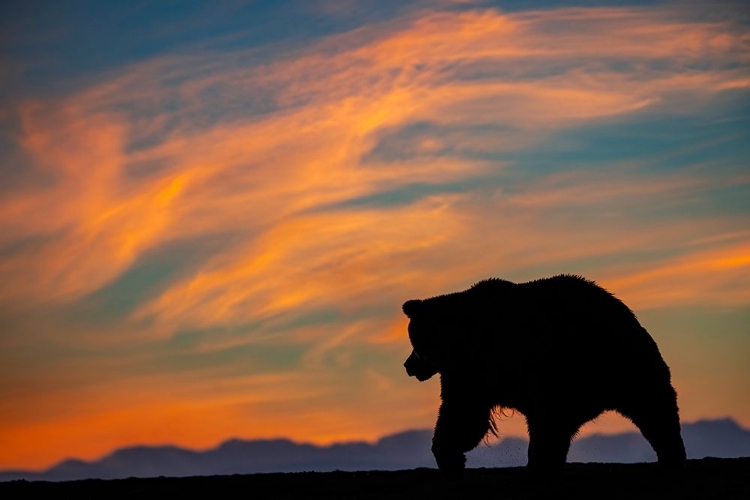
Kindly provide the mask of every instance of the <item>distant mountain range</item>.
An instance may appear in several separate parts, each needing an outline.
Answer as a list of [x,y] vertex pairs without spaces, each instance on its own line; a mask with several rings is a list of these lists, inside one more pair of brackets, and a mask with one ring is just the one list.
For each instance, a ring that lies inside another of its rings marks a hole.
[[[401,470],[436,466],[430,451],[432,430],[412,430],[384,437],[375,443],[353,442],[322,446],[296,443],[285,439],[263,440],[229,440],[212,450],[194,451],[172,446],[139,446],[120,449],[97,461],[66,460],[43,472],[13,471],[0,471],[0,481],[23,479],[30,480],[63,481],[93,478],[108,479],[167,476],[172,477],[313,471]],[[724,458],[750,457],[750,430],[742,428],[732,419],[702,420],[681,427],[689,458],[719,457]],[[631,463],[656,461],[656,456],[644,438],[637,431],[613,435],[591,435],[574,441],[568,457],[568,462],[610,462]],[[527,439],[508,437],[491,446],[482,445],[468,454],[467,467],[510,467],[526,465]]]

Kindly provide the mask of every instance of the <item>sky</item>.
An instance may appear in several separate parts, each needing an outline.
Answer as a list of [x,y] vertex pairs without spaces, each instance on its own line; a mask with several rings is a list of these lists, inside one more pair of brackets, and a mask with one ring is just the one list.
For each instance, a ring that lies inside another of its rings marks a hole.
[[[388,433],[433,427],[439,402],[439,380],[417,383],[401,366],[410,351],[402,302],[462,290],[489,276],[521,282],[563,273],[580,274],[601,284],[628,304],[655,339],[672,371],[683,422],[728,416],[750,427],[750,11],[740,2],[509,2],[441,0],[184,2],[178,1],[13,1],[3,5],[0,20],[0,469],[43,469],[67,457],[95,459],[121,446],[168,443],[203,450],[230,438],[284,437],[315,444],[376,439]],[[585,427],[582,434],[635,429],[622,417],[607,416]],[[499,422],[500,435],[524,435],[523,416],[508,414]]]

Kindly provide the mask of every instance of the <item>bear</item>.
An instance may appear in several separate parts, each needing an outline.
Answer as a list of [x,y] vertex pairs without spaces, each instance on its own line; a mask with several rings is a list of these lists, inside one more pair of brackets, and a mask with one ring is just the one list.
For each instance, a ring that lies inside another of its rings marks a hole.
[[653,339],[629,307],[595,282],[576,275],[560,275],[518,284],[495,278],[479,282],[466,290],[422,300],[409,300],[402,305],[403,313],[409,318],[408,333],[413,349],[404,364],[407,374],[422,382],[439,373],[441,401],[431,451],[443,476],[454,478],[461,475],[465,467],[465,453],[476,447],[490,431],[497,435],[495,416],[505,409],[517,411],[525,417],[529,436],[527,468],[544,474],[559,472],[566,462],[570,444],[582,425],[606,411],[614,410],[632,421],[656,452],[658,464],[670,470],[681,468],[687,458],[681,434],[676,392],[672,385],[670,371]]

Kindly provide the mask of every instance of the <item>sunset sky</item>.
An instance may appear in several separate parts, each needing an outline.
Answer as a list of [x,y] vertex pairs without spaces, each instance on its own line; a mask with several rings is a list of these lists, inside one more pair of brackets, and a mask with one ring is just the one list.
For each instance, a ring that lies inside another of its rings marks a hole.
[[[0,468],[45,468],[67,457],[95,459],[121,446],[165,443],[203,450],[230,438],[284,437],[311,443],[374,439],[400,430],[433,427],[439,400],[437,379],[421,384],[406,375],[402,365],[410,350],[401,303],[463,289],[488,276],[523,281],[569,272],[594,279],[627,303],[654,337],[672,370],[683,421],[729,416],[750,427],[750,10],[741,2],[507,2],[443,0],[184,2],[180,1],[12,1],[0,10]],[[610,416],[586,427],[584,433],[635,430],[624,418]],[[499,424],[503,435],[524,435],[524,418],[510,415]]]

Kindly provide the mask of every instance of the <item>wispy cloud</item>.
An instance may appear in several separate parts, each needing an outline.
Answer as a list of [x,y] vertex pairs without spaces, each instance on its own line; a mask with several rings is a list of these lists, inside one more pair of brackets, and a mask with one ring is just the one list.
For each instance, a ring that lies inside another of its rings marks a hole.
[[[6,265],[6,276],[21,268],[33,275],[6,280],[5,292],[39,299],[82,295],[114,279],[145,250],[186,234],[227,230],[246,233],[248,239],[233,259],[236,266],[262,268],[258,260],[242,263],[238,258],[269,259],[268,247],[288,252],[288,242],[278,240],[284,228],[306,238],[314,224],[333,237],[347,238],[353,225],[368,230],[367,214],[330,215],[350,222],[313,220],[303,212],[314,207],[417,182],[448,182],[486,173],[494,164],[453,157],[430,158],[428,140],[423,161],[361,163],[385,131],[423,122],[444,125],[494,124],[510,126],[512,135],[540,136],[536,129],[556,131],[574,126],[577,122],[620,115],[653,105],[671,93],[692,92],[697,103],[741,80],[744,71],[735,67],[747,57],[747,35],[728,31],[719,23],[664,22],[664,17],[646,10],[570,9],[508,16],[492,11],[434,14],[365,44],[358,42],[358,33],[341,35],[309,51],[277,63],[237,66],[244,53],[230,55],[231,69],[204,55],[196,57],[197,68],[187,56],[134,66],[121,77],[58,103],[24,106],[22,144],[53,185],[4,200],[2,212],[9,226],[15,221],[17,237],[49,236],[49,244]],[[245,118],[209,115],[216,99],[224,111],[234,103],[256,99],[272,108],[269,114],[249,111]],[[678,67],[618,73],[606,67],[622,57],[632,64],[656,64],[665,57]],[[550,59],[556,61],[558,72],[532,78]],[[711,59],[713,67],[702,71],[689,69],[690,65]],[[150,136],[163,139],[153,147],[138,145]],[[403,231],[390,244],[405,244]],[[453,137],[452,148],[461,147],[460,138]],[[341,248],[353,249],[351,242],[341,241]],[[179,105],[171,112],[170,100]],[[352,50],[340,48],[353,42]]]

